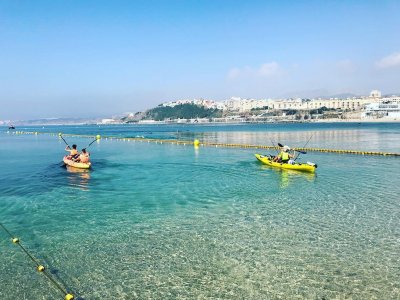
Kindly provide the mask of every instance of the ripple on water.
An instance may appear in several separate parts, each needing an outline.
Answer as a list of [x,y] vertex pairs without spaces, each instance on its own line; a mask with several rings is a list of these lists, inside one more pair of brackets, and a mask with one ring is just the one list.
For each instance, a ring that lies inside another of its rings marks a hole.
[[[114,299],[216,299],[395,299],[400,297],[399,251],[400,247],[400,209],[398,200],[399,184],[397,160],[347,155],[310,154],[307,158],[320,164],[316,175],[276,170],[260,165],[254,158],[253,151],[229,149],[202,148],[197,152],[190,147],[141,143],[108,143],[100,144],[101,152],[93,151],[94,169],[88,172],[75,172],[49,164],[26,165],[26,170],[19,172],[7,171],[8,177],[1,185],[0,215],[12,232],[19,237],[35,256],[43,260],[57,279],[83,299],[109,298]],[[30,299],[55,299],[61,296],[43,277],[33,272],[30,261],[1,235],[0,246],[5,250],[0,257],[0,298],[5,299],[25,299],[28,291]]]

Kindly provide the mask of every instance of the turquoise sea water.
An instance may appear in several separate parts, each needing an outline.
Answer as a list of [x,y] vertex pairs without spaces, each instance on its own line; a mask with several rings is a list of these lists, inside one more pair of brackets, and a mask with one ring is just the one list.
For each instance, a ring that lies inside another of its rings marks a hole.
[[[253,150],[184,146],[180,145],[104,140],[91,146],[93,169],[85,172],[62,167],[61,160],[65,144],[54,135],[14,135],[3,129],[0,133],[0,220],[49,270],[58,281],[80,299],[396,299],[400,298],[400,159],[393,157],[365,156],[312,153],[300,156],[300,160],[317,162],[319,166],[316,175],[276,170],[259,164],[255,159]],[[77,126],[34,128],[17,128],[21,130],[179,139],[269,145],[273,141],[300,147],[310,138],[308,147],[400,152],[400,124],[289,124],[283,125],[191,126]],[[0,299],[63,299],[63,295],[42,275],[37,273],[28,257],[11,242],[4,231],[0,231]],[[69,138],[68,142],[87,147],[91,139]]]

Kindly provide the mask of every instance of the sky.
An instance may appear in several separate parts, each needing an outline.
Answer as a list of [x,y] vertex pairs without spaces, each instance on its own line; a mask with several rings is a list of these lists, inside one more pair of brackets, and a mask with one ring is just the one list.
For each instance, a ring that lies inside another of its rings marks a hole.
[[80,0],[56,1],[0,0],[0,120],[20,120],[56,117],[104,117],[145,110],[171,100],[201,98],[221,101],[231,97],[254,98],[311,97],[344,93],[368,95],[371,90],[378,89],[384,94],[400,93],[400,1],[263,1],[208,0],[154,1],[150,0],[124,1]]

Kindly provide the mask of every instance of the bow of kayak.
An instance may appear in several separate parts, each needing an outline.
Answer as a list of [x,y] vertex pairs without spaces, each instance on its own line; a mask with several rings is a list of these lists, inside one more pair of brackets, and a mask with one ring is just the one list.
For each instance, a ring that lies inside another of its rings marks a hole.
[[66,155],[63,159],[63,161],[66,165],[77,168],[84,169],[89,169],[91,167],[91,163],[84,163],[72,161],[72,160],[67,158],[67,156]]
[[306,163],[298,163],[290,164],[286,163],[274,162],[270,156],[266,156],[259,154],[255,154],[255,155],[258,160],[264,164],[269,165],[269,166],[284,169],[297,170],[299,171],[310,172],[314,173],[317,167],[317,165],[316,164]]

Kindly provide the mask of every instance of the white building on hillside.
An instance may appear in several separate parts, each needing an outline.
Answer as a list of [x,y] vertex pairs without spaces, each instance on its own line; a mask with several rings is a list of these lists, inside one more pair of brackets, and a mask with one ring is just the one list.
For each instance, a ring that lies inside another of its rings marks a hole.
[[364,118],[400,118],[400,96],[391,96],[389,97],[380,98],[378,103],[376,102],[366,105],[363,115]]
[[183,104],[193,104],[206,107],[207,108],[220,109],[235,112],[247,112],[253,109],[259,109],[268,107],[268,109],[279,110],[312,110],[324,107],[331,109],[351,110],[352,111],[360,110],[364,109],[366,105],[373,103],[378,103],[382,101],[396,102],[396,101],[400,103],[400,97],[396,96],[382,98],[380,90],[372,90],[369,96],[348,98],[344,99],[335,98],[325,99],[320,98],[314,99],[309,99],[293,98],[287,99],[244,99],[240,97],[232,97],[228,100],[221,102],[205,99],[185,99],[166,102],[159,106],[168,106],[172,107]]
[[372,90],[370,94],[370,97],[373,98],[381,98],[381,91],[377,90]]
[[363,113],[363,117],[368,118],[400,118],[400,103],[390,102],[381,102],[379,103],[372,103],[366,106],[366,110],[364,114]]
[[239,97],[231,97],[231,99],[224,101],[225,109],[231,111],[239,111],[241,107],[241,105],[242,99]]

